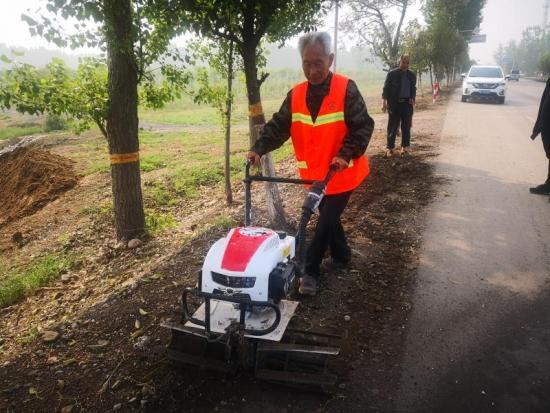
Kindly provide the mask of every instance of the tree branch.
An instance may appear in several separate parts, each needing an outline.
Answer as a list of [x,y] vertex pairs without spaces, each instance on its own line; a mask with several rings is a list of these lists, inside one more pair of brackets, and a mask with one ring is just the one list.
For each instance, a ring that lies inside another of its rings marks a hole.
[[101,119],[94,119],[94,121],[102,133],[105,138],[108,139],[108,137],[107,133],[106,128]]
[[259,89],[261,86],[265,81],[268,78],[269,74],[269,73],[264,72],[260,78],[260,79],[257,80],[258,86]]
[[409,0],[403,0],[402,5],[402,10],[400,20],[396,30],[392,48],[397,51],[401,28],[403,23],[407,8]]

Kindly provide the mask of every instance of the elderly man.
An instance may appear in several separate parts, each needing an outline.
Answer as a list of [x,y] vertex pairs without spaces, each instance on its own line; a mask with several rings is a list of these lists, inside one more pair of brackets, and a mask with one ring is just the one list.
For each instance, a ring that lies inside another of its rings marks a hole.
[[280,109],[265,126],[259,138],[246,157],[257,165],[261,156],[279,147],[291,136],[300,177],[304,179],[323,180],[331,164],[337,165],[338,171],[327,186],[326,195],[319,207],[320,214],[313,238],[308,248],[306,272],[300,280],[300,293],[311,295],[316,293],[323,258],[326,251],[330,246],[331,261],[327,267],[345,266],[350,262],[351,254],[340,218],[353,192],[369,174],[369,164],[364,154],[373,131],[374,121],[369,115],[364,101],[355,83],[346,77],[329,71],[335,57],[331,51],[331,38],[326,32],[312,32],[300,38],[299,43],[303,71],[307,80],[295,86],[287,95]]
[[401,126],[401,151],[404,155],[409,151],[410,145],[410,131],[412,123],[413,108],[416,96],[416,76],[409,68],[410,59],[408,55],[402,55],[399,63],[399,67],[388,72],[383,89],[383,111],[387,110],[389,114],[387,129],[387,148],[386,155],[389,157],[397,153],[395,146],[396,135],[400,124]]

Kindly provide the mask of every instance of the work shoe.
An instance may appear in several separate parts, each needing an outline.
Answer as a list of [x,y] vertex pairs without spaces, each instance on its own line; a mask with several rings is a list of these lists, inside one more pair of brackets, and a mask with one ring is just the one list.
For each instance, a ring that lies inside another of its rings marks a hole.
[[535,187],[529,188],[529,191],[534,194],[549,195],[550,195],[550,183],[545,183]]
[[304,295],[308,295],[312,296],[316,295],[317,289],[317,281],[316,277],[306,274],[299,279],[299,286],[298,290],[300,294]]
[[386,157],[390,158],[391,157],[395,154],[395,149],[388,149],[390,148],[386,149],[386,154],[385,152]]
[[348,267],[350,263],[350,260],[344,261],[337,260],[332,257],[331,257],[324,259],[321,265],[321,269],[326,272],[328,273],[336,271],[342,270]]

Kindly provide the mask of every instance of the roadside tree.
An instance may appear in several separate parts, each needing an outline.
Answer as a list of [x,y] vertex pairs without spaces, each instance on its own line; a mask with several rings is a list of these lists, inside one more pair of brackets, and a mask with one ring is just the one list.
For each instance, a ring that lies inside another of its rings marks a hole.
[[189,49],[193,58],[194,62],[207,62],[207,67],[214,70],[225,82],[225,86],[212,81],[207,68],[199,68],[195,77],[196,89],[189,91],[195,102],[209,104],[215,108],[220,116],[224,134],[224,171],[226,202],[230,205],[233,201],[231,183],[230,153],[232,108],[234,99],[233,90],[233,81],[236,73],[243,68],[242,59],[236,50],[233,40],[221,39],[215,42],[207,38],[203,38],[190,44]]
[[[109,147],[116,233],[118,239],[130,239],[143,232],[145,225],[139,163],[138,114],[138,84],[154,85],[154,73],[148,71],[151,65],[165,55],[170,39],[183,29],[174,8],[176,1],[168,0],[44,0],[46,10],[39,17],[23,16],[32,34],[41,36],[61,47],[77,48],[82,46],[99,47],[107,53],[108,80],[106,106],[102,106],[104,102],[98,102],[98,112],[103,111],[105,123],[103,132],[106,136]],[[67,35],[58,23],[57,16],[78,21],[75,25],[76,33]],[[185,78],[177,68],[165,66],[163,75],[173,80]],[[172,91],[162,88],[160,93],[153,94],[158,104],[174,95]]]
[[[399,57],[402,47],[402,33],[403,23],[409,6],[415,3],[415,0],[351,0],[346,3],[351,7],[351,12],[344,18],[342,26],[347,33],[354,36],[359,40],[358,45],[367,45],[371,50],[373,54],[379,58],[390,68],[396,67],[398,63]],[[396,13],[398,16],[397,21],[393,21],[390,15]]]
[[550,52],[546,52],[541,58],[539,62],[539,66],[538,66],[541,72],[545,75],[550,75]]
[[[192,2],[181,0],[180,5],[184,20],[192,27],[195,32],[211,39],[225,39],[233,42],[242,59],[246,83],[249,113],[250,145],[256,141],[265,122],[261,99],[261,86],[268,76],[265,72],[259,73],[260,62],[263,58],[261,44],[263,39],[283,44],[285,40],[302,32],[314,29],[319,22],[324,9],[322,0],[253,0],[238,2],[227,0],[197,0]],[[271,224],[276,228],[283,228],[287,226],[283,207],[277,188],[274,184],[266,184],[266,195],[268,214]],[[262,167],[265,175],[272,176],[274,172],[272,157],[268,154],[262,158]]]

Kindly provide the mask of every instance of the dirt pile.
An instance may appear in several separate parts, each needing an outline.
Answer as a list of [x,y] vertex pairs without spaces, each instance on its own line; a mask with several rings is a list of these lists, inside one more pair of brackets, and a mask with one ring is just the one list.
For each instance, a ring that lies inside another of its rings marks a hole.
[[31,148],[19,148],[12,152],[4,154],[0,159],[0,187],[2,203],[0,201],[0,227],[13,220],[32,214],[50,202],[56,199],[59,195],[75,186],[78,180],[73,167],[74,162],[68,159],[41,149]]

